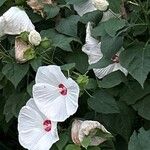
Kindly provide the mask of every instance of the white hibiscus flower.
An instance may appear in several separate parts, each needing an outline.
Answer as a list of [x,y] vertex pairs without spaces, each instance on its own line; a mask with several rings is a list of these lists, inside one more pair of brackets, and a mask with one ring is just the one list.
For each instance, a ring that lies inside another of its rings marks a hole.
[[4,33],[5,21],[3,17],[0,17],[0,37],[4,35]]
[[53,143],[54,143],[59,140],[58,134],[57,131],[57,123],[52,121],[42,114],[38,109],[35,104],[33,99],[30,99],[27,103],[21,110],[19,114],[18,120],[18,124],[19,140],[20,144],[25,148],[29,150],[49,150]]
[[33,87],[33,97],[35,101],[36,104],[40,110],[42,112],[49,118],[50,118],[54,121],[59,121],[59,122],[63,121],[69,117],[69,116],[74,114],[77,110],[78,106],[79,88],[79,87],[75,81],[70,78],[67,79],[63,74],[59,66],[51,65],[47,66],[39,67],[39,68],[36,75],[36,83]]
[[[106,130],[104,126],[97,121],[86,120],[84,121],[78,120],[76,119],[72,124],[71,132],[71,136],[74,143],[78,145],[82,145],[82,143],[85,137],[91,137],[91,141],[89,146],[96,146],[102,143],[108,139],[108,138],[112,137],[111,133]],[[101,134],[99,135],[98,134],[98,132],[101,132]],[[102,135],[104,136],[100,136],[100,135]]]
[[15,35],[20,34],[20,33],[25,31],[29,32],[35,29],[35,28],[25,11],[18,7],[11,7],[10,9],[3,14],[3,16],[2,16],[5,22],[4,33],[6,34]]
[[[91,29],[92,27],[90,21],[87,25],[86,34],[86,44],[82,47],[82,51],[88,55],[89,59],[89,64],[93,64],[98,62],[103,56],[102,52],[101,51],[101,42],[100,42],[92,37],[91,34]],[[119,62],[119,54],[120,52],[117,53],[117,54],[112,57],[112,64],[111,64],[104,68],[94,69],[93,70],[96,76],[100,79],[109,74],[112,72],[119,70],[123,72],[126,76],[128,73],[128,71],[124,68],[123,68]]]

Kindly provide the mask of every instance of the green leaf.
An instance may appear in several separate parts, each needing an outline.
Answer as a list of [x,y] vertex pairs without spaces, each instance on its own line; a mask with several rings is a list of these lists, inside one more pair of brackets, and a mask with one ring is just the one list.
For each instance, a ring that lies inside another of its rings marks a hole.
[[98,147],[88,147],[87,150],[102,150]]
[[16,88],[19,83],[27,73],[29,69],[29,65],[27,64],[22,65],[18,64],[7,64],[3,67],[2,72],[6,77],[9,81],[10,80],[15,87]]
[[7,1],[5,0],[0,0],[0,7]]
[[64,19],[61,19],[59,23],[56,27],[56,30],[61,33],[69,36],[76,37],[77,37],[77,24],[80,18],[78,15],[73,15],[69,17]]
[[148,74],[150,71],[150,45],[145,46],[144,47],[142,43],[137,43],[135,44],[126,50],[122,52],[119,58],[120,58],[120,62],[123,67],[126,68],[133,77],[135,79],[140,83],[143,88],[143,85],[146,79]]
[[134,82],[132,81],[128,83],[127,87],[124,88],[121,94],[120,101],[124,101],[129,105],[135,104],[136,102],[148,94],[150,94],[150,82],[147,81],[144,85],[144,88],[142,88],[138,82]]
[[135,130],[131,137],[129,143],[129,145],[128,150],[149,150],[150,146],[150,140],[149,142],[150,136],[150,130],[146,131],[145,132],[144,128],[140,128],[139,132],[137,133]]
[[115,86],[120,84],[121,82],[125,81],[126,78],[125,77],[123,73],[119,71],[116,71],[112,73],[103,78],[102,81],[99,81],[99,87],[106,88],[111,88]]
[[70,144],[66,146],[65,150],[81,150],[80,146],[72,144]]
[[67,143],[69,139],[69,135],[67,133],[63,133],[59,136],[60,138],[60,139],[56,144],[56,145],[58,149],[59,150],[63,150],[63,149]]
[[39,58],[36,58],[30,61],[30,63],[34,71],[36,72],[39,67],[42,66],[42,59],[38,57]]
[[45,11],[47,15],[47,19],[52,18],[53,18],[59,13],[60,9],[57,5],[44,5],[44,13]]
[[61,66],[61,70],[63,70],[67,71],[72,69],[76,67],[74,66],[77,64],[73,63],[68,63],[70,64],[66,64]]
[[104,26],[105,30],[107,33],[108,34],[112,37],[114,37],[116,35],[117,31],[118,31],[124,27],[125,27],[126,23],[126,21],[122,19],[114,18],[112,18],[110,19],[104,23]]
[[149,112],[150,104],[150,95],[147,95],[149,96],[145,96],[142,100],[140,100],[135,104],[132,106],[136,109],[134,110],[137,110],[139,115],[144,118],[148,120],[150,120],[150,110]]
[[104,35],[106,36],[102,36],[101,41],[101,48],[103,55],[109,58],[112,58],[113,56],[114,55],[120,50],[123,45],[123,38],[122,36],[118,36],[112,37],[108,35]]
[[72,51],[70,44],[72,41],[80,42],[78,39],[70,37],[68,37],[64,35],[60,34],[53,29],[48,29],[50,30],[43,30],[41,33],[41,35],[43,38],[46,37],[52,40],[53,41],[53,45],[54,47],[58,47],[62,49],[63,50],[68,51]]
[[69,63],[75,63],[76,64],[75,68],[80,72],[83,74],[87,72],[88,68],[88,59],[87,55],[81,52],[75,52],[70,54],[66,57],[66,61]]
[[81,144],[85,149],[87,149],[91,142],[91,137],[89,136],[85,136],[87,137],[84,137],[83,142],[82,140]]
[[17,117],[21,108],[23,107],[21,106],[24,106],[29,97],[28,96],[26,93],[13,93],[12,96],[11,94],[9,98],[8,98],[4,107],[4,112],[3,112],[5,116],[6,122],[9,122],[14,116]]
[[67,4],[78,4],[86,2],[88,0],[65,0]]
[[101,11],[97,10],[95,11],[84,14],[80,19],[80,23],[81,22],[85,24],[87,24],[89,22],[98,23],[99,21],[100,19],[101,21],[102,15],[103,13]]
[[107,114],[114,113],[119,113],[119,111],[116,101],[115,103],[115,99],[109,94],[103,90],[97,90],[89,100],[88,98],[88,105],[95,111],[99,113]]

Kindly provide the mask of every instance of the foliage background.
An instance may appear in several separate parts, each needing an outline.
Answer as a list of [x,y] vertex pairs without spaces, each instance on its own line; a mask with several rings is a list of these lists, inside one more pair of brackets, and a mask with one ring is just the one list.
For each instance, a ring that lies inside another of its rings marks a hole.
[[[138,5],[131,4],[128,0],[124,2],[120,0],[109,0],[110,8],[116,13],[120,13],[124,19],[111,19],[104,23],[100,22],[103,14],[99,11],[95,11],[87,14],[82,17],[78,16],[71,4],[80,3],[83,0],[57,0],[57,4],[51,6],[45,5],[44,10],[47,16],[43,19],[39,14],[33,13],[32,9],[28,7],[25,0],[0,0],[0,15],[1,15],[12,6],[21,6],[24,8],[39,32],[41,33],[42,37],[46,37],[52,41],[52,45],[47,49],[40,47],[37,48],[36,53],[36,57],[32,60],[24,64],[17,64],[14,58],[14,44],[15,36],[6,35],[0,39],[0,124],[0,149],[5,150],[19,150],[23,149],[19,144],[18,140],[17,125],[17,117],[20,109],[32,95],[32,86],[34,83],[34,79],[37,68],[42,65],[55,64],[62,66],[62,69],[67,76],[68,74],[76,80],[80,76],[75,73],[89,76],[89,82],[86,86],[83,82],[80,84],[81,92],[79,102],[80,106],[76,114],[63,123],[59,123],[60,141],[52,146],[52,150],[80,150],[80,147],[73,145],[73,144],[70,138],[70,128],[72,120],[75,117],[87,119],[97,120],[101,123],[114,135],[114,139],[112,141],[108,141],[97,147],[91,147],[87,150],[150,150],[150,144],[149,140],[150,134],[150,79],[150,46],[149,42],[150,32],[150,4],[149,0],[137,0],[131,1],[138,4]],[[114,72],[100,80],[96,78],[92,70],[89,70],[88,59],[87,55],[81,51],[82,46],[85,42],[85,34],[86,24],[88,21],[92,21],[94,26],[92,33],[94,37],[102,40],[102,50],[104,53],[105,59],[104,59],[93,67],[107,66],[110,62],[110,57],[114,54],[123,46],[124,50],[120,57],[121,64],[129,71],[129,75],[126,77],[119,71]]]

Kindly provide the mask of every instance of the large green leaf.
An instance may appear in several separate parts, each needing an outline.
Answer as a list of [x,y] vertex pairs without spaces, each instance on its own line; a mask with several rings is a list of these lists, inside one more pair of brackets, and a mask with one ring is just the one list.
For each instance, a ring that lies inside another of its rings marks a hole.
[[29,69],[29,65],[27,64],[22,65],[18,64],[14,64],[16,63],[12,64],[7,64],[3,67],[2,72],[6,77],[6,78],[12,82],[15,87],[17,87],[17,86],[19,83],[27,73]]
[[81,42],[75,38],[65,36],[65,35],[60,34],[53,29],[49,29],[47,30],[43,30],[41,33],[42,36],[45,37],[46,37],[52,40],[53,44],[54,47],[58,47],[66,51],[72,51],[70,44],[72,41],[76,41]]
[[64,0],[67,2],[65,3],[72,4],[79,4],[83,2],[86,2],[88,0]]
[[5,0],[0,0],[0,7],[7,1]]
[[89,100],[88,98],[88,104],[94,111],[105,114],[115,113],[119,113],[119,110],[116,102],[114,98],[109,94],[103,90],[97,90]]
[[70,144],[66,146],[65,150],[81,150],[80,146],[74,144]]
[[147,96],[146,96],[141,100],[140,100],[134,105],[133,106],[138,112],[139,115],[148,120],[150,120],[150,110],[149,112],[150,104],[150,95]]
[[148,74],[150,71],[150,45],[145,46],[144,47],[142,43],[137,43],[135,44],[126,50],[121,53],[120,58],[120,62],[123,67],[126,68],[133,77],[134,78],[140,83],[143,88],[143,85],[146,79]]
[[76,37],[77,37],[77,24],[80,18],[78,15],[73,15],[69,17],[68,18],[62,19],[56,27],[56,30],[61,33],[69,36]]
[[150,139],[149,141],[150,137],[150,130],[146,131],[145,132],[144,128],[140,128],[139,132],[137,133],[135,130],[130,139],[128,150],[149,150],[150,148]]

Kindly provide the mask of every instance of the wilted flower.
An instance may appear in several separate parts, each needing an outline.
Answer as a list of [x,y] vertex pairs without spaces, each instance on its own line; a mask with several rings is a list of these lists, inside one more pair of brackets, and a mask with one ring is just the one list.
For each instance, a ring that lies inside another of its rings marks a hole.
[[49,118],[50,118],[54,121],[63,121],[69,117],[69,116],[74,114],[77,110],[78,106],[79,88],[79,87],[75,81],[74,81],[70,78],[67,79],[63,74],[59,66],[51,65],[47,66],[45,66],[39,67],[39,68],[36,75],[36,83],[33,87],[33,97],[35,101],[36,104],[40,110],[42,112]]
[[25,31],[30,32],[35,29],[35,28],[25,11],[18,7],[11,7],[8,11],[4,13],[2,17],[4,18],[5,24],[4,30],[4,34],[16,35],[20,34],[20,33]]
[[35,30],[32,30],[29,35],[28,37],[29,41],[32,45],[38,46],[39,45],[41,41],[41,37],[39,33]]
[[19,37],[18,36],[15,40],[15,58],[19,63],[23,63],[33,58],[34,56],[34,51],[29,44],[28,44]]
[[105,0],[88,0],[85,2],[83,2],[79,4],[75,4],[74,7],[74,8],[80,16],[82,16],[87,13],[90,12],[97,10],[104,11],[106,11],[108,9],[109,3]]
[[[100,42],[92,37],[91,34],[91,24],[90,21],[87,25],[86,34],[86,44],[82,47],[82,51],[86,53],[89,57],[89,64],[93,64],[98,62],[103,56],[102,52],[101,51],[101,42]],[[120,52],[117,53],[117,54],[113,56],[111,60],[112,60],[112,64],[111,64],[104,68],[94,69],[93,70],[96,76],[100,79],[112,72],[119,70],[123,72],[126,76],[128,73],[128,71],[124,68],[123,68],[119,62],[119,54]]]
[[96,146],[102,143],[108,139],[108,138],[112,137],[111,133],[107,131],[103,125],[96,121],[87,120],[85,121],[77,120],[76,118],[72,124],[71,132],[71,136],[73,141],[75,144],[85,146],[81,144],[83,144],[84,138],[89,137],[90,137],[91,142],[90,140],[89,146]]
[[52,4],[52,0],[39,0],[41,1],[37,0],[27,0],[27,4],[34,10],[34,12],[40,13],[43,17],[43,13],[44,5],[47,4]]
[[25,148],[29,150],[49,150],[53,143],[54,143],[59,140],[58,134],[57,131],[57,123],[52,121],[40,112],[36,106],[33,99],[30,99],[27,103],[20,111],[18,119],[18,124],[19,140],[20,144]]

